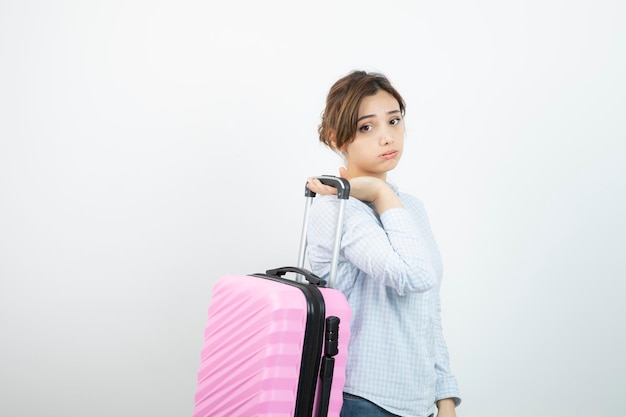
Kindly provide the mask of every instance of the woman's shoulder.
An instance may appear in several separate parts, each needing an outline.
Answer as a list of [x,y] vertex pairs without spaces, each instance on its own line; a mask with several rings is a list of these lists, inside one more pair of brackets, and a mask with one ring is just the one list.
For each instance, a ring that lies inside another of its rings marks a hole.
[[[344,211],[344,223],[351,223],[355,222],[359,223],[363,221],[376,221],[377,216],[372,204],[361,201],[353,197],[349,197],[345,202]],[[316,197],[312,203],[311,210],[311,216],[313,219],[328,218],[336,218],[340,210],[340,204],[341,200],[334,195],[321,195]]]
[[422,199],[411,193],[403,192],[398,192],[398,195],[405,207],[415,218],[419,218],[423,219],[428,217],[426,208],[424,203]]
[[[327,208],[335,208],[342,201],[335,195],[317,195],[313,200],[312,205],[322,209]],[[367,207],[369,203],[365,203],[353,197],[349,197],[346,201],[346,209],[363,209]]]
[[396,187],[396,193],[399,197],[405,204],[409,203],[416,206],[423,207],[423,203],[422,200],[415,195],[411,193],[403,191],[399,191]]

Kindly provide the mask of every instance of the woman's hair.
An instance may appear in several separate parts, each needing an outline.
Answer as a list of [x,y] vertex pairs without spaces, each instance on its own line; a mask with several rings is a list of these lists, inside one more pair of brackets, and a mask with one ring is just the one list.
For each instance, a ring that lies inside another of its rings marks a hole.
[[344,145],[354,141],[357,129],[358,110],[363,97],[375,95],[380,90],[385,91],[394,97],[399,103],[401,114],[405,114],[405,103],[402,97],[383,74],[356,70],[335,82],[328,93],[325,109],[322,114],[322,120],[318,127],[319,140],[332,149],[338,150]]

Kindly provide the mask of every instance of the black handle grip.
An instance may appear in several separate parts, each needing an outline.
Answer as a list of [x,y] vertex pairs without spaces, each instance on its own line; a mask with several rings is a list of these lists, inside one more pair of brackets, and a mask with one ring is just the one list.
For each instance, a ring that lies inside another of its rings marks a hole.
[[322,287],[326,287],[326,280],[320,278],[316,275],[306,269],[290,266],[283,267],[267,270],[266,274],[271,276],[282,277],[286,272],[291,272],[303,275],[308,282],[313,285]]
[[[350,194],[350,184],[348,180],[343,178],[331,175],[324,175],[320,176],[312,177],[319,180],[322,184],[331,186],[337,189],[337,195],[339,199],[348,199]],[[316,193],[308,189],[305,184],[305,197],[315,197]]]

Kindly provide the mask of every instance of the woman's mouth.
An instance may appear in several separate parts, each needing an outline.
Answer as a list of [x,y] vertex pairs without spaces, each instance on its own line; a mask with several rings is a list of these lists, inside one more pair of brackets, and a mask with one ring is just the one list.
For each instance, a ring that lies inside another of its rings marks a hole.
[[388,151],[380,155],[381,158],[385,160],[393,159],[394,158],[398,155],[398,151],[394,150],[390,150],[392,151]]

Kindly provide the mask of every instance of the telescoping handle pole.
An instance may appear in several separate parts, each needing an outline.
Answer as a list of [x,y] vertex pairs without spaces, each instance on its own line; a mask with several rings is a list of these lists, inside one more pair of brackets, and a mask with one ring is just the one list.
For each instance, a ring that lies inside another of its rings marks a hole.
[[[328,287],[333,287],[335,281],[339,256],[345,205],[350,193],[350,184],[348,180],[340,177],[328,175],[314,177],[323,184],[331,186],[337,189],[337,196],[340,200],[334,238],[333,249],[330,272],[328,280]],[[298,259],[298,267],[304,268],[306,253],[306,234],[308,229],[309,219],[309,210],[316,193],[308,189],[305,184],[305,195],[306,199]],[[296,279],[301,282],[303,277],[299,276]]]

